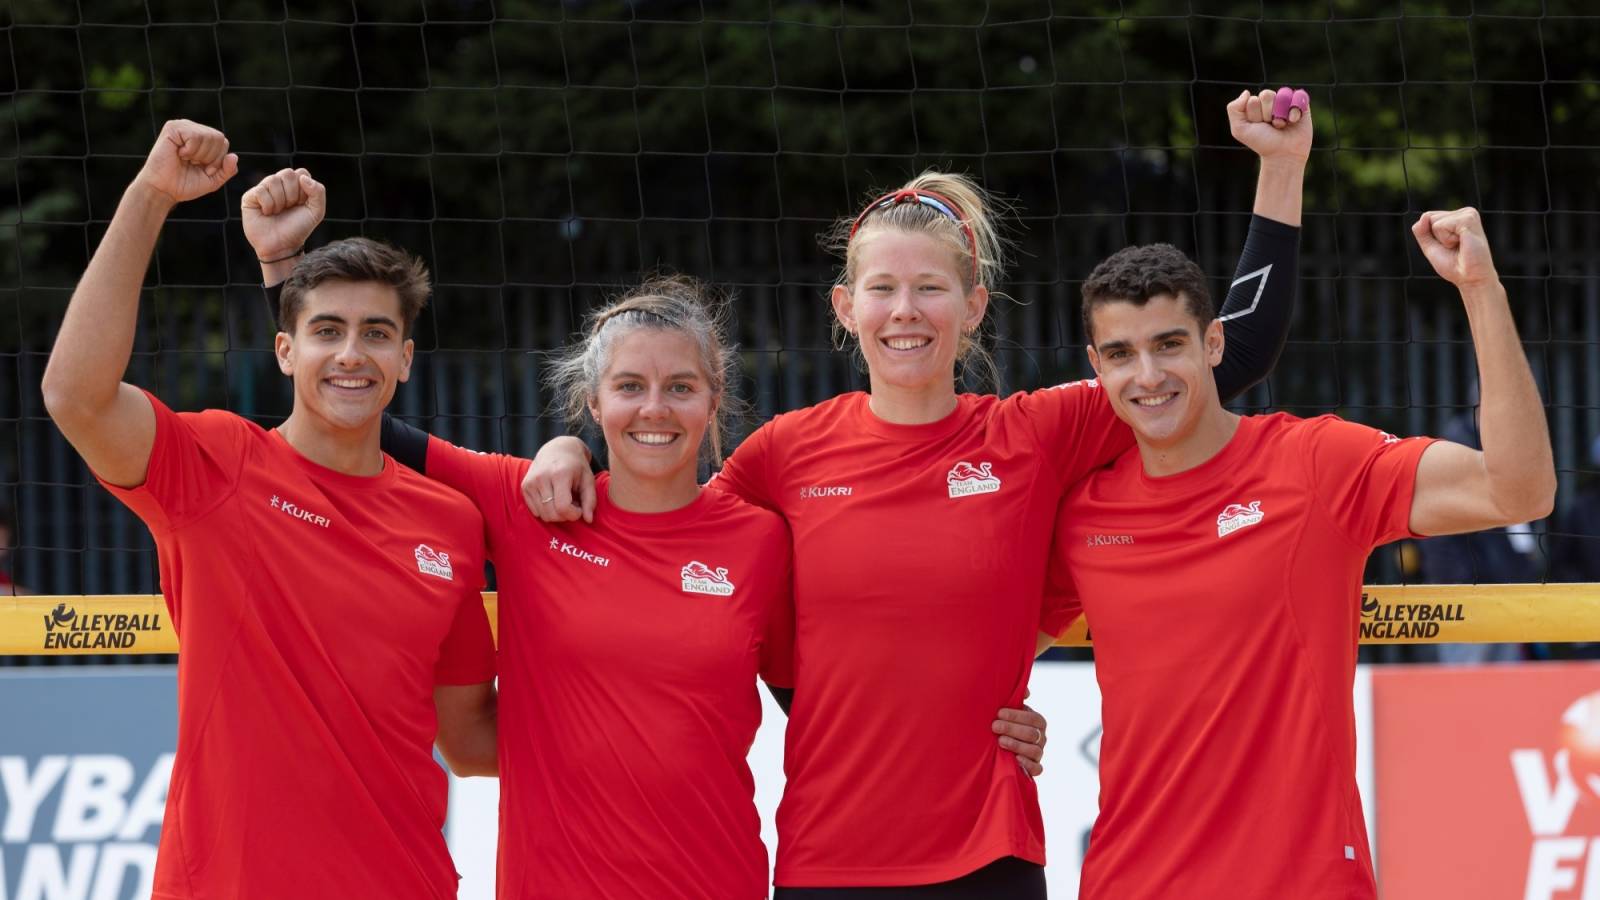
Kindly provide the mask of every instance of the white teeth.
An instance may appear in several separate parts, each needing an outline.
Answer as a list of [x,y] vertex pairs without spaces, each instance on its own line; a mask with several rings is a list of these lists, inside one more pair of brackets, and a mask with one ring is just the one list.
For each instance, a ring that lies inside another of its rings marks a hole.
[[1160,405],[1175,396],[1175,394],[1167,394],[1156,397],[1146,397],[1136,398],[1135,401],[1138,405],[1150,407]]
[[663,445],[671,442],[676,436],[669,433],[636,433],[629,434],[633,439],[641,443],[653,445]]
[[927,338],[905,337],[903,338],[891,338],[884,341],[891,349],[900,350],[907,350],[916,349],[931,342]]
[[356,389],[368,387],[372,382],[367,379],[348,379],[334,378],[329,380],[333,385],[343,388],[354,388]]

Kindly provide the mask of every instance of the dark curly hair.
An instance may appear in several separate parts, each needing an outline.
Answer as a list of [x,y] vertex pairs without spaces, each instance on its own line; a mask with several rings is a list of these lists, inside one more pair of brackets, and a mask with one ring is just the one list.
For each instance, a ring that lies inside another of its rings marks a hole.
[[1166,243],[1126,247],[1099,263],[1082,286],[1082,317],[1085,334],[1093,344],[1092,312],[1098,306],[1115,302],[1128,302],[1142,307],[1154,296],[1169,295],[1182,299],[1188,312],[1197,320],[1202,334],[1216,314],[1205,276],[1199,266],[1174,246]]

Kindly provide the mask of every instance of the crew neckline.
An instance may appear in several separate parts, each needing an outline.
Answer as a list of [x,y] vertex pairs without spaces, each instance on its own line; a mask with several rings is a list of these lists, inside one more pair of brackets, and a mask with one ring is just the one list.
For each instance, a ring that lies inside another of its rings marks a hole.
[[680,528],[702,517],[712,501],[710,495],[714,489],[701,485],[695,499],[684,506],[671,510],[653,513],[630,511],[616,505],[610,498],[609,491],[611,478],[609,472],[601,472],[596,478],[596,522],[603,520],[615,523],[627,530],[643,530],[658,531]]
[[864,430],[884,438],[900,442],[917,442],[941,438],[957,431],[966,420],[974,402],[974,395],[964,393],[956,395],[957,405],[950,413],[933,422],[914,424],[893,423],[883,419],[870,409],[870,394],[866,392],[856,392],[852,412]]
[[268,430],[273,439],[295,462],[308,475],[321,482],[353,490],[374,490],[386,488],[392,484],[397,476],[398,464],[386,453],[382,453],[383,470],[379,473],[371,476],[350,475],[324,466],[310,459],[289,443],[278,429],[274,428]]
[[1152,490],[1163,491],[1186,488],[1201,483],[1209,484],[1215,480],[1218,473],[1235,467],[1240,457],[1246,453],[1255,433],[1255,416],[1241,415],[1235,432],[1226,444],[1210,458],[1196,466],[1178,473],[1162,476],[1152,476],[1145,469],[1142,456],[1137,444],[1132,450],[1140,484]]

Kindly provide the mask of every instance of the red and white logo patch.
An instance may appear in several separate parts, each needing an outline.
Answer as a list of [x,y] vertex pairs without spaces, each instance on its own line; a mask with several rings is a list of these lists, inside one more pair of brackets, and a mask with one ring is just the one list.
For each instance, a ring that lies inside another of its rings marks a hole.
[[1261,522],[1265,513],[1260,509],[1261,501],[1251,501],[1248,505],[1228,504],[1216,519],[1219,538],[1245,527],[1252,526]]
[[682,588],[684,592],[705,594],[719,596],[731,596],[735,590],[735,586],[728,577],[728,569],[723,567],[713,568],[698,561],[692,561],[682,567],[681,572]]
[[425,544],[419,544],[415,549],[414,554],[419,571],[422,573],[453,581],[453,570],[451,566],[449,554],[434,550]]
[[951,499],[980,494],[999,492],[1001,485],[1001,479],[993,474],[991,462],[981,462],[975,466],[967,461],[958,461],[947,475],[948,494]]

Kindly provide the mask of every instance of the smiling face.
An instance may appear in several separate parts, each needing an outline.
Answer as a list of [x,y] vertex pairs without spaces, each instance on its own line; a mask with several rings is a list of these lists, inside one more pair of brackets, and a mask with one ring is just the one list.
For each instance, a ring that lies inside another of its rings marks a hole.
[[614,486],[619,480],[671,488],[694,488],[700,447],[716,410],[716,399],[695,340],[685,332],[649,327],[635,327],[617,337],[611,347],[595,393],[589,399],[589,411],[602,430],[607,445]]
[[954,369],[964,339],[982,320],[988,299],[987,288],[970,286],[960,272],[961,259],[949,243],[929,234],[882,227],[865,230],[855,238],[853,282],[833,289],[832,302],[840,322],[858,339],[867,364],[875,401],[894,397],[913,403],[954,396]]
[[400,301],[395,289],[379,282],[328,280],[305,293],[292,334],[279,333],[274,343],[281,372],[293,378],[296,416],[309,417],[330,431],[356,430],[370,425],[389,403],[399,383],[408,380],[413,350],[412,340],[403,338]]
[[1214,319],[1203,330],[1185,302],[1170,294],[1159,294],[1142,304],[1115,300],[1096,304],[1091,310],[1093,342],[1087,352],[1117,415],[1131,426],[1143,447],[1170,448],[1191,437],[1207,414],[1222,413],[1212,372],[1223,356],[1222,324]]

